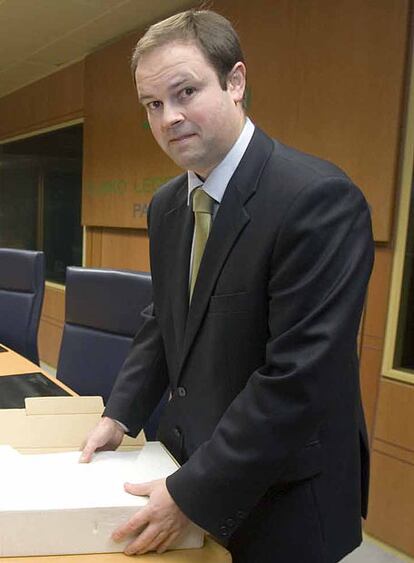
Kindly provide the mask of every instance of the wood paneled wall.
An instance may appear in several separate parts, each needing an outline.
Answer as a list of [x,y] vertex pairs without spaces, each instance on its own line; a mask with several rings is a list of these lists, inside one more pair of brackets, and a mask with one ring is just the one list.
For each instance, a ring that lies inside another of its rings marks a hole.
[[238,1],[216,0],[213,6],[236,23],[247,59],[248,82],[251,87],[251,113],[257,123],[272,135],[289,144],[332,161],[341,166],[363,190],[372,207],[375,239],[379,241],[390,241],[399,151],[406,59],[408,47],[409,0],[378,0],[371,2],[356,0],[280,0]]
[[372,477],[371,482],[369,516],[366,527],[367,531],[385,542],[414,557],[414,535],[413,531],[414,513],[414,426],[413,422],[414,402],[414,387],[404,383],[383,379],[381,383],[372,454]]
[[84,74],[84,61],[80,61],[11,94],[0,99],[0,140],[27,133],[79,118],[83,116]]
[[132,50],[139,34],[134,35],[93,54],[87,58],[85,69],[85,103],[83,191],[82,220],[85,225],[92,226],[130,228],[146,228],[146,213],[148,204],[155,189],[170,178],[181,172],[161,150],[156,144],[149,129],[144,110],[139,106],[129,66]]
[[88,227],[87,232],[86,263],[92,267],[97,267],[127,269],[132,269],[146,272],[150,271],[149,256],[149,241],[147,231],[142,229],[116,229]]

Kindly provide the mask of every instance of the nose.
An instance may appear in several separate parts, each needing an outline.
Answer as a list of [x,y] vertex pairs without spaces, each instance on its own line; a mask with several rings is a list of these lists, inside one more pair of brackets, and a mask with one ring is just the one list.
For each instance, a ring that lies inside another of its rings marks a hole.
[[182,112],[179,107],[174,104],[170,103],[164,103],[163,112],[163,128],[168,129],[177,125],[184,121],[184,116]]

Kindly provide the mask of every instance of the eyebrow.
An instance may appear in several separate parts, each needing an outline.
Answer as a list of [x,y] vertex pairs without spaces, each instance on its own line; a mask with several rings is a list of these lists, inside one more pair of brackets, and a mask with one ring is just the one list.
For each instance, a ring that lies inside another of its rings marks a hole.
[[[171,91],[176,89],[189,80],[193,78],[189,75],[185,75],[187,76],[181,77],[173,82],[168,86],[168,90]],[[144,94],[142,96],[138,95],[138,98],[140,102],[141,103],[146,100],[155,98],[153,97],[155,96]]]
[[152,99],[152,96],[148,95],[146,95],[140,96],[138,93],[138,99],[140,103],[143,103],[145,100]]

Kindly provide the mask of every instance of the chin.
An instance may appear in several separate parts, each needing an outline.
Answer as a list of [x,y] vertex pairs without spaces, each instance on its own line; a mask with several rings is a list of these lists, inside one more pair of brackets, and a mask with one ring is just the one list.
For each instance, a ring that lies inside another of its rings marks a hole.
[[171,160],[178,166],[184,170],[191,170],[201,174],[201,171],[210,170],[215,167],[210,163],[206,162],[205,155],[201,155],[194,152],[191,155],[189,150],[188,153],[182,152],[174,153],[174,154],[170,151],[165,151]]
[[170,157],[173,160],[176,165],[185,170],[195,170],[199,168],[198,163],[199,161],[192,158],[174,157],[171,154]]

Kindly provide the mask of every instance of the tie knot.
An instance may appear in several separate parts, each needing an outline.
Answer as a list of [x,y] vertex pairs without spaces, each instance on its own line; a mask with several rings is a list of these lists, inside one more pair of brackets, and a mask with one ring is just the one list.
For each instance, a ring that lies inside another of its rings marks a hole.
[[198,212],[203,213],[207,213],[212,215],[213,211],[213,207],[214,201],[202,188],[198,188],[194,190],[193,201],[193,210],[196,214]]

